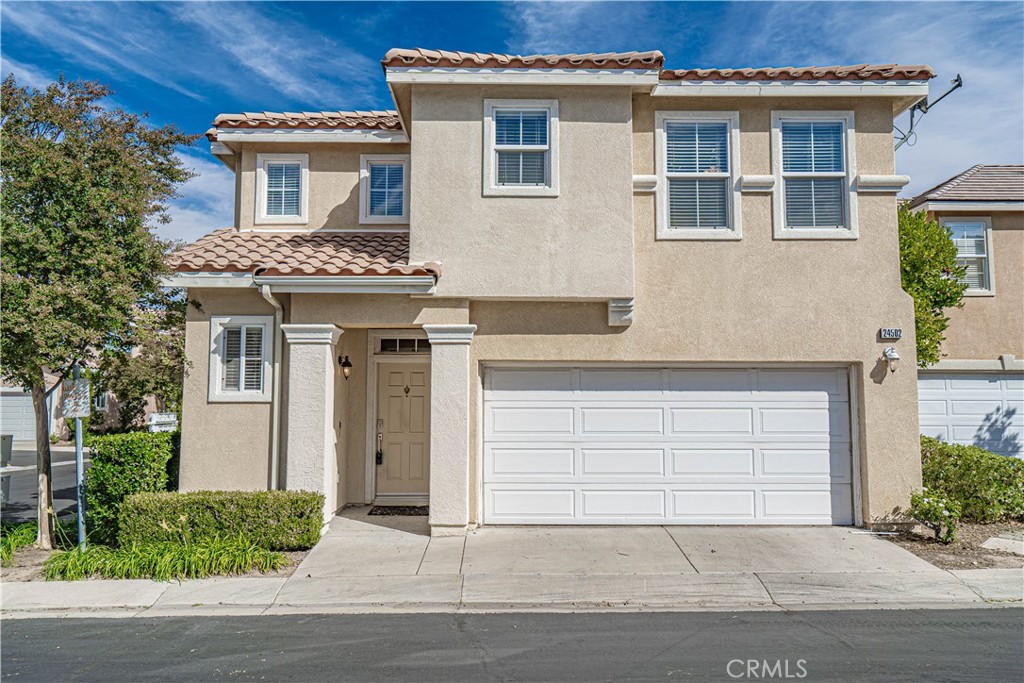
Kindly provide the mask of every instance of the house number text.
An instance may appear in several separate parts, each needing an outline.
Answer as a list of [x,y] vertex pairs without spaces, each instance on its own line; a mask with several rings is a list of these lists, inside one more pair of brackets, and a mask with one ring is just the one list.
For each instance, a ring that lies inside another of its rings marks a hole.
[[902,336],[902,328],[881,328],[879,334],[880,339],[885,340],[899,340]]

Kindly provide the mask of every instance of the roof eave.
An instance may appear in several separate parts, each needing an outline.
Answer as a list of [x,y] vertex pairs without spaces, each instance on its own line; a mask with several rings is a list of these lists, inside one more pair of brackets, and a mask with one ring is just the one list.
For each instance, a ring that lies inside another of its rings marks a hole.
[[163,278],[162,285],[168,287],[193,288],[253,288],[264,285],[270,286],[273,292],[288,293],[326,293],[433,294],[436,283],[435,275],[398,275],[376,276],[365,275],[349,276],[320,276],[310,275],[288,276],[255,276],[251,273],[209,272],[179,272]]
[[385,66],[385,79],[390,84],[418,83],[423,84],[467,84],[566,85],[616,85],[653,87],[657,85],[660,73],[659,69],[643,68],[639,69],[621,68],[602,69],[598,68],[517,68],[393,66]]

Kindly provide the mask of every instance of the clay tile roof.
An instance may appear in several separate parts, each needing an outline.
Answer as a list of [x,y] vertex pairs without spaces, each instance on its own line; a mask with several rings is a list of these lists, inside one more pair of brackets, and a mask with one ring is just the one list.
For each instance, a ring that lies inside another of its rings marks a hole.
[[931,67],[924,65],[870,64],[859,64],[846,66],[772,67],[724,69],[694,69],[664,70],[660,76],[661,80],[712,81],[874,81],[897,80],[923,80],[935,77]]
[[226,272],[242,273],[251,272],[272,276],[341,276],[440,275],[438,264],[409,265],[409,239],[407,233],[331,233],[238,231],[233,228],[224,228],[213,232],[173,253],[169,258],[169,265],[173,271],[181,273]]
[[605,69],[659,69],[663,66],[664,56],[660,51],[634,52],[616,52],[575,54],[517,55],[437,50],[392,48],[381,62],[383,67],[403,67],[484,68],[549,68],[572,69],[588,68]]
[[1024,165],[976,165],[965,171],[914,197],[909,203],[912,208],[925,202],[935,201],[1024,202]]
[[401,124],[396,110],[361,110],[355,111],[285,112],[250,112],[217,115],[212,127],[206,134],[211,141],[216,139],[217,131],[227,129],[344,129],[401,130]]

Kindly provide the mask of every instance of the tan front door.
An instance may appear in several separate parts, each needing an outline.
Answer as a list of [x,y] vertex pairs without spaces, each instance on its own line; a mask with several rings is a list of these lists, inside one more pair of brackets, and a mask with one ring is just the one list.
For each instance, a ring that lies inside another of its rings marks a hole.
[[383,455],[381,464],[377,465],[376,489],[377,497],[429,495],[429,435],[430,415],[429,380],[430,368],[428,363],[382,363],[378,365],[377,437],[374,443]]

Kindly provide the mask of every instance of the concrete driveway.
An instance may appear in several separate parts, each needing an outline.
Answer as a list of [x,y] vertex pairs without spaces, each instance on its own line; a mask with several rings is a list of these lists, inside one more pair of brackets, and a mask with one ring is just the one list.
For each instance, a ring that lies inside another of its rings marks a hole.
[[842,527],[709,527],[705,526],[573,527],[482,527],[461,538],[430,538],[426,517],[368,517],[368,507],[348,509],[333,520],[326,535],[295,572],[304,577],[451,575],[668,575],[703,574],[917,572],[935,572],[941,570],[895,545],[858,529]]

